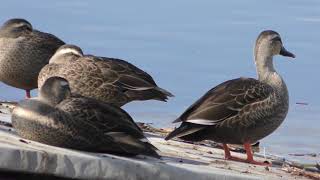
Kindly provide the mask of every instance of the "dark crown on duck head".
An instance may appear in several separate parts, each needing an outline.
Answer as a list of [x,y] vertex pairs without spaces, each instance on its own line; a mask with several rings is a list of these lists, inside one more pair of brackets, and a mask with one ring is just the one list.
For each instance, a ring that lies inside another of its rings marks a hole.
[[50,77],[45,81],[43,85],[40,89],[40,98],[50,104],[53,105],[59,104],[63,100],[71,95],[71,92],[68,81],[66,79],[59,77]]
[[23,30],[27,30],[32,31],[33,28],[32,27],[31,23],[24,19],[16,18],[12,19],[11,19],[7,21],[3,24],[2,29],[15,30],[19,31]]

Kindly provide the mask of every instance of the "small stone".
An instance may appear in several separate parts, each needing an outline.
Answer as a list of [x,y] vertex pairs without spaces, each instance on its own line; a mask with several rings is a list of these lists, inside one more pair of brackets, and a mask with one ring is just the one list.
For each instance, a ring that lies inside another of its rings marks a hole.
[[19,139],[20,142],[28,144],[28,142],[22,139]]

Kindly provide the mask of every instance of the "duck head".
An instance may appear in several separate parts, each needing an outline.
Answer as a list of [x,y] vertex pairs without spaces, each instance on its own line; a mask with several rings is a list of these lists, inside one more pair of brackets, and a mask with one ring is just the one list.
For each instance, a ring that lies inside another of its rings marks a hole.
[[278,78],[279,82],[282,82],[281,78],[276,71],[273,65],[273,56],[278,55],[286,56],[288,57],[295,58],[295,55],[284,48],[280,35],[276,32],[271,30],[267,30],[262,32],[261,32],[256,41],[254,50],[255,62],[259,79],[259,80],[272,84],[274,80]]
[[0,29],[0,33],[3,37],[4,36],[15,38],[21,36],[21,35],[31,33],[33,30],[31,23],[24,19],[10,19],[4,23]]
[[277,55],[287,56],[288,57],[295,58],[295,55],[292,53],[286,50],[283,44],[279,33],[276,32],[271,30],[266,30],[262,32],[261,32],[256,41],[254,54],[256,58],[256,61],[258,56],[269,56],[271,57]]
[[65,99],[71,95],[71,92],[68,81],[66,79],[59,77],[49,77],[44,83],[39,92],[40,96],[39,94],[40,100],[41,100],[53,106],[57,105],[58,104]]
[[66,62],[71,61],[78,59],[78,58],[83,56],[83,52],[82,52],[81,48],[75,45],[68,44],[64,44],[66,45],[61,46],[50,59],[49,62],[49,64],[53,63],[57,64],[61,64]]

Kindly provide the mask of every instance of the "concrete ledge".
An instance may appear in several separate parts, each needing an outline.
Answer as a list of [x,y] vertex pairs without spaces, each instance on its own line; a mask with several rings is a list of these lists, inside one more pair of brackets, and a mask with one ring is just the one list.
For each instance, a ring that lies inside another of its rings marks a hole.
[[259,179],[255,177],[244,175],[240,175],[230,172],[224,170],[206,167],[202,165],[180,164],[173,162],[168,162],[147,157],[139,157],[131,158],[115,156],[113,155],[88,153],[64,149],[50,146],[27,140],[23,140],[12,133],[6,132],[3,128],[0,132],[0,141],[1,145],[0,149],[0,169],[5,170],[54,175],[63,177],[85,179],[126,179],[130,180],[151,179],[177,179],[192,180],[197,179],[201,180],[218,179]]
[[[114,155],[94,153],[90,153],[50,146],[21,138],[17,136],[12,128],[0,126],[0,171],[5,171],[46,175],[52,175],[65,178],[90,179],[103,179],[114,180],[118,179],[135,180],[146,180],[150,179],[155,180],[217,180],[272,179],[290,179],[297,178],[283,171],[278,167],[272,167],[267,169],[261,166],[255,166],[243,163],[223,160],[223,151],[220,149],[174,141],[164,141],[163,138],[155,134],[147,134],[150,141],[161,151],[160,155],[163,157],[161,160],[143,156],[129,157],[123,157]],[[10,122],[10,114],[1,114],[0,119]],[[243,156],[243,154],[233,153],[238,156]],[[298,179],[305,179],[303,176]]]

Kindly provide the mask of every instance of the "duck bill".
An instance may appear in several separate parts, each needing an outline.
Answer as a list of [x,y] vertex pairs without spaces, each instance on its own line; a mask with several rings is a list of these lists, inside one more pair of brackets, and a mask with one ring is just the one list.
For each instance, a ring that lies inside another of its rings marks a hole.
[[285,56],[295,58],[295,55],[292,53],[288,51],[283,47],[282,47],[279,54],[283,56]]

